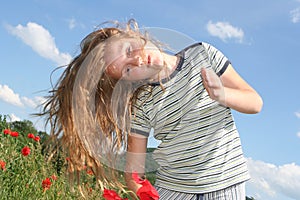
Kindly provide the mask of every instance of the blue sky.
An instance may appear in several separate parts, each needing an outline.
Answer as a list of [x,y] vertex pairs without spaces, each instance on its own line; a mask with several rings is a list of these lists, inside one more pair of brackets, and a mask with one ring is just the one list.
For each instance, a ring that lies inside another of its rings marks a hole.
[[[167,0],[163,1],[153,0],[140,1],[136,0],[127,1],[115,0],[111,1],[57,0],[31,0],[23,1],[11,0],[0,7],[1,74],[0,83],[0,114],[10,115],[11,120],[31,120],[39,130],[43,130],[42,121],[29,115],[38,111],[35,106],[43,101],[43,97],[51,87],[50,74],[58,66],[65,64],[79,52],[79,42],[98,25],[106,20],[118,20],[123,22],[134,17],[142,27],[157,27],[175,31],[196,41],[204,41],[212,44],[222,51],[231,61],[235,69],[260,93],[264,100],[264,107],[260,114],[248,115],[233,112],[239,129],[244,151],[252,178],[247,184],[247,195],[260,199],[285,200],[300,199],[300,91],[299,87],[300,61],[300,0],[254,0],[250,1],[230,0],[224,1],[220,0],[184,1]],[[54,83],[63,70],[58,70],[53,73],[52,79]],[[150,141],[150,145],[154,145],[154,141]]]

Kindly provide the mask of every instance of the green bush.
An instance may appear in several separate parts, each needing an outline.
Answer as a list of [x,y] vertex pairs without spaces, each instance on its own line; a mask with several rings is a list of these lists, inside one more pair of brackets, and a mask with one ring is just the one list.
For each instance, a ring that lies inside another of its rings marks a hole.
[[67,188],[68,184],[66,184],[65,178],[60,177],[52,167],[46,163],[41,151],[41,146],[38,137],[30,138],[22,133],[11,130],[7,128],[1,130],[0,137],[0,162],[2,163],[0,169],[0,195],[1,199],[71,199],[77,195],[71,194],[69,189]]
[[[83,170],[67,176],[66,172],[67,162],[68,162],[61,149],[54,145],[57,151],[53,154],[45,148],[45,145],[53,145],[46,142],[45,135],[41,135],[35,130],[31,129],[31,125],[28,121],[15,123],[6,123],[6,117],[0,116],[0,200],[17,200],[21,199],[40,200],[49,200],[88,199],[102,199],[102,192],[97,183],[96,179],[91,170],[87,167],[83,166]],[[130,195],[118,192],[123,197],[127,197]],[[80,173],[80,182],[77,178]],[[50,155],[52,155],[52,159],[49,159]]]
[[[102,192],[96,183],[96,180],[92,172],[89,168],[85,168],[80,172],[71,176],[71,181],[67,180],[66,171],[67,160],[60,147],[53,145],[58,150],[52,155],[52,159],[48,159],[52,152],[46,151],[52,144],[46,142],[49,136],[45,133],[36,131],[30,121],[26,120],[22,122],[17,122],[7,123],[6,116],[0,115],[0,199],[3,200],[52,200],[63,200],[84,199],[82,195],[87,199],[102,199]],[[153,185],[156,178],[155,171],[146,173],[146,177]],[[123,198],[130,198],[129,194],[119,191],[119,195]],[[146,165],[151,165],[151,169],[155,168],[157,164],[149,161]],[[153,152],[154,148],[149,148],[147,152],[149,153]],[[78,182],[74,187],[68,184]],[[246,197],[247,200],[254,200],[254,198]],[[80,181],[77,180],[78,174],[80,174]]]

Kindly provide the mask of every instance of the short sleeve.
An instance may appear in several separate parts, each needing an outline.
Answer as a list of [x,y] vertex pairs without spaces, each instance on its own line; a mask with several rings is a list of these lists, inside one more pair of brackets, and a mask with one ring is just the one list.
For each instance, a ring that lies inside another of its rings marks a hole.
[[207,43],[203,42],[202,43],[202,44],[207,52],[212,68],[217,74],[219,76],[221,76],[225,71],[230,63],[230,62],[227,58],[223,53],[213,46]]
[[144,110],[145,110],[144,106],[146,106],[141,101],[137,100],[138,101],[134,104],[132,106],[131,126],[131,133],[141,134],[142,135],[148,137],[151,129],[150,122],[150,120],[147,114]]

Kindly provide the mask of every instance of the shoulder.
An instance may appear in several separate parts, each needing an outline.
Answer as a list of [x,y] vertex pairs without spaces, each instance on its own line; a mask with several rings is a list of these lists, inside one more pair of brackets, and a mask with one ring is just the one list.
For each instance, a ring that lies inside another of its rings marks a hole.
[[206,51],[202,43],[203,42],[197,42],[195,43],[194,43],[184,48],[179,52],[175,55],[182,55],[184,57],[190,57],[192,55],[196,55],[202,52],[205,52]]
[[203,47],[203,43],[201,42],[198,42],[194,43],[184,48],[182,51],[189,51],[190,50],[199,48]]
[[210,64],[214,71],[220,75],[225,71],[227,67],[230,62],[228,59],[221,51],[211,44],[206,42],[198,42],[186,47],[183,51],[185,52],[186,56],[187,57],[200,60],[203,59],[207,60]]
[[197,42],[195,43],[194,43],[184,48],[183,51],[186,51],[190,49],[201,48],[205,48],[206,50],[211,49],[216,49],[216,50],[218,49],[211,44],[206,42]]
[[181,52],[199,52],[197,53],[201,52],[206,53],[210,56],[211,54],[215,54],[217,52],[221,52],[218,49],[211,44],[206,42],[198,42],[194,43],[184,48]]

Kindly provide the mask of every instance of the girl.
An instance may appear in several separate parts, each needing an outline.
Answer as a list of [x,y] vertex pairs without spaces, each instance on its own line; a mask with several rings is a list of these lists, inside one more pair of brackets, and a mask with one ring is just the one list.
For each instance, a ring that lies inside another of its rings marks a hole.
[[[88,35],[81,43],[81,52],[67,67],[45,105],[44,114],[48,114],[52,127],[53,135],[62,136],[63,145],[68,151],[70,159],[70,171],[79,170],[85,165],[93,168],[96,176],[103,187],[107,185],[124,187],[118,180],[114,169],[121,169],[125,171],[126,186],[137,194],[142,185],[133,180],[132,173],[137,171],[141,176],[145,171],[145,163],[148,137],[150,131],[154,129],[154,137],[161,142],[154,152],[153,157],[159,165],[155,185],[161,199],[224,199],[237,200],[245,198],[244,183],[249,177],[245,160],[243,156],[239,135],[231,113],[231,109],[244,113],[252,114],[260,112],[262,105],[262,100],[258,93],[245,81],[236,72],[227,58],[217,49],[206,43],[196,43],[173,55],[161,50],[160,45],[145,34],[140,33],[135,20],[130,20],[124,27],[118,25],[97,30]],[[126,167],[122,169],[119,161],[126,149]]]

